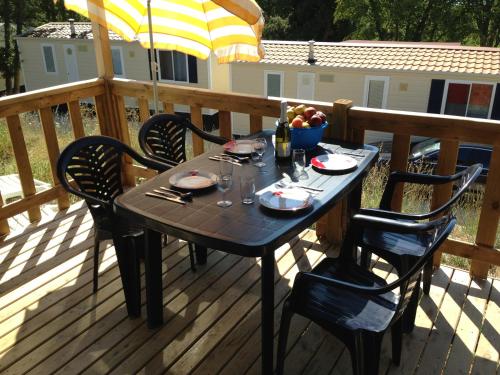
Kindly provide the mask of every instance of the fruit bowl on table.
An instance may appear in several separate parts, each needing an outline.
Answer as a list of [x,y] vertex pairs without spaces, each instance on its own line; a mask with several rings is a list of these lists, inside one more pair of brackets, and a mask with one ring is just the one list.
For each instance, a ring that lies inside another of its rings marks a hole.
[[324,129],[329,126],[327,121],[326,121],[321,124],[322,125],[311,127],[306,127],[300,128],[290,127],[291,137],[291,149],[302,149],[309,150],[314,149],[321,140],[323,136]]

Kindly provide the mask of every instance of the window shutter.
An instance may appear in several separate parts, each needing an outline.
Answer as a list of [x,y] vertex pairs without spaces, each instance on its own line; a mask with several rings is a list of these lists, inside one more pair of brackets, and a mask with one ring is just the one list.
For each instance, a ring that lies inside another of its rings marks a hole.
[[500,120],[500,83],[497,83],[496,88],[495,97],[493,101],[493,103],[491,115],[491,119]]
[[188,59],[189,82],[192,83],[198,83],[197,68],[197,61],[196,57],[189,55],[188,56],[187,55]]
[[439,114],[441,111],[441,107],[445,84],[445,80],[441,80],[433,79],[431,83],[431,87],[428,102],[427,113],[434,113]]

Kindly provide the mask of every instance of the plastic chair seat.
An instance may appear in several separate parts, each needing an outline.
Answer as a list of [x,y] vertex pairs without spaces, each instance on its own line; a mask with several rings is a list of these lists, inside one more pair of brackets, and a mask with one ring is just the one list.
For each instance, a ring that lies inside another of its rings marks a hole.
[[[392,292],[379,295],[367,296],[358,292],[328,286],[318,283],[307,285],[307,289],[299,290],[297,295],[293,295],[293,309],[299,314],[305,316],[314,321],[328,330],[334,329],[336,325],[348,330],[368,330],[374,332],[383,332],[388,328],[395,315],[400,296]],[[387,285],[385,280],[353,263],[344,263],[332,258],[326,258],[311,273],[365,286],[380,287]]]

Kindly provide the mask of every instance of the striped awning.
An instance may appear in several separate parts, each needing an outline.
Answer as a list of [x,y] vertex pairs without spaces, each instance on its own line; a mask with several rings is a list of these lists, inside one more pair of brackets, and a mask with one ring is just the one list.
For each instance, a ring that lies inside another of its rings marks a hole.
[[[264,20],[261,9],[254,0],[151,0],[152,24],[154,47],[158,49],[173,50],[183,52],[204,59],[208,58],[212,50],[220,63],[227,63],[233,61],[259,61],[264,55],[264,50],[261,44],[261,38],[264,24]],[[143,47],[150,48],[150,40],[147,7],[147,0],[64,0],[65,7],[91,19],[115,32],[128,41],[139,41]]]

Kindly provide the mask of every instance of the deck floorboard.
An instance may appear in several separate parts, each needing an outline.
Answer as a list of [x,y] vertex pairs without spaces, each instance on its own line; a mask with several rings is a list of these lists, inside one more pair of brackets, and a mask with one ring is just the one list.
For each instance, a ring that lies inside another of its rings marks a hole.
[[[108,241],[100,249],[99,288],[97,295],[92,293],[92,269],[93,237],[92,218],[84,206],[75,205],[52,220],[46,218],[37,224],[29,224],[18,217],[19,228],[0,242],[0,373],[5,374],[108,374],[138,373],[143,374],[260,374],[260,259],[244,258],[210,250],[207,265],[197,267],[196,273],[190,270],[188,249],[184,241],[170,238],[163,251],[164,327],[154,330],[148,329],[145,320],[145,291],[142,287],[143,306],[141,319],[129,319],[126,314],[118,267],[112,243]],[[390,334],[383,341],[380,374],[427,374],[432,373],[495,374],[499,369],[500,280],[490,278],[482,282],[472,280],[466,271],[443,266],[434,275],[430,295],[421,297],[414,331],[404,336],[401,366],[392,365]],[[288,342],[286,374],[351,374],[350,354],[337,339],[306,319],[294,316]],[[275,344],[277,340],[282,305],[290,290],[297,272],[310,269],[326,256],[336,256],[337,249],[318,241],[313,230],[307,230],[276,251],[275,304]],[[380,259],[373,259],[373,271],[390,281],[397,278],[391,266]]]

